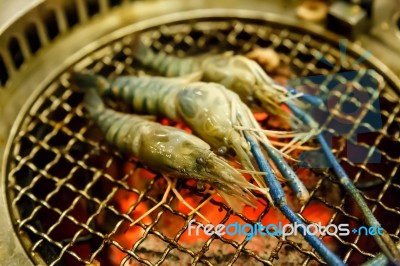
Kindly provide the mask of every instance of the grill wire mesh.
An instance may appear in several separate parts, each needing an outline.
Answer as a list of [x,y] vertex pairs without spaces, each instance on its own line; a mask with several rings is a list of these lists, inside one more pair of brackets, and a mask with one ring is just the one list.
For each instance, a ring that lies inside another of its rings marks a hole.
[[[33,256],[37,253],[49,265],[78,265],[99,262],[106,264],[110,246],[122,251],[128,256],[124,262],[128,265],[134,261],[147,265],[158,265],[171,260],[179,264],[179,260],[186,257],[190,262],[202,265],[240,265],[241,258],[245,258],[248,265],[281,264],[280,260],[289,251],[295,254],[304,265],[323,263],[310,247],[297,239],[284,241],[275,237],[268,237],[272,246],[270,252],[258,253],[246,246],[246,241],[242,242],[212,235],[208,241],[203,241],[197,249],[178,243],[177,238],[186,230],[185,225],[173,238],[161,233],[157,228],[157,223],[165,213],[171,214],[178,220],[189,220],[187,216],[177,211],[169,203],[161,207],[150,225],[138,224],[144,229],[143,234],[133,247],[116,241],[113,236],[133,220],[129,214],[120,210],[114,200],[114,196],[122,191],[138,195],[138,202],[156,203],[162,196],[146,193],[160,184],[161,177],[157,177],[141,190],[130,187],[127,181],[130,175],[122,174],[120,169],[127,160],[107,145],[92,123],[86,118],[82,104],[82,94],[73,91],[68,81],[69,74],[67,70],[37,98],[19,126],[19,130],[14,140],[8,163],[8,197],[18,231],[28,252]],[[212,51],[217,52],[233,50],[242,54],[258,46],[272,48],[277,51],[283,63],[291,68],[297,77],[310,77],[320,75],[319,79],[306,79],[305,83],[311,84],[317,81],[322,90],[327,90],[329,82],[335,79],[331,74],[351,70],[358,71],[371,68],[367,61],[354,64],[358,58],[350,52],[342,62],[338,45],[326,43],[320,36],[304,33],[279,24],[267,24],[245,19],[205,20],[199,19],[161,26],[141,32],[143,38],[155,49],[182,56]],[[370,151],[362,163],[353,163],[346,152],[346,136],[336,131],[330,122],[335,111],[326,120],[325,128],[336,135],[333,148],[342,165],[362,190],[366,200],[384,227],[397,243],[400,233],[400,206],[396,198],[400,192],[399,175],[399,132],[400,120],[398,114],[400,105],[393,93],[393,89],[376,71],[363,71],[363,75],[354,77],[353,83],[360,84],[366,75],[374,79],[380,91],[369,90],[380,104],[378,109],[370,105],[368,112],[377,113],[382,121],[382,127],[376,130],[366,123],[358,120],[352,121],[353,129],[364,127],[373,131],[353,144]],[[363,225],[360,215],[352,202],[339,186],[332,171],[328,169],[311,169],[317,179],[310,189],[311,199],[307,204],[298,208],[300,216],[307,206],[313,202],[321,203],[333,211],[329,223],[347,222],[355,227]],[[87,69],[111,78],[124,74],[151,73],[133,59],[131,45],[133,36],[126,36],[90,54],[75,65],[74,69]],[[374,256],[378,249],[368,237],[352,236],[348,237],[336,236],[333,241],[338,253],[348,263],[360,263]],[[156,259],[149,260],[140,255],[146,252],[146,239],[155,238],[165,250],[154,255]],[[207,252],[214,243],[224,248],[233,247],[233,252],[218,259],[210,257]],[[202,197],[208,197],[187,182],[179,182],[180,189],[187,189]],[[381,153],[380,164],[368,163],[374,153],[372,147],[377,147]],[[272,210],[269,205],[258,218],[260,219]],[[332,64],[324,64],[321,59],[322,54]],[[258,222],[241,216],[247,223]],[[358,107],[359,103],[355,98],[350,100]],[[171,203],[175,197],[171,194],[167,201]],[[227,213],[225,221],[233,214]]]

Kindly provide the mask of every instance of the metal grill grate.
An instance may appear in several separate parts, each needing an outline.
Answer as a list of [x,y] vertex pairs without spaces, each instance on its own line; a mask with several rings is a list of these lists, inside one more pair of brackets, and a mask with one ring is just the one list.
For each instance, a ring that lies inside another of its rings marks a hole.
[[[132,220],[129,214],[120,210],[115,201],[115,195],[122,192],[137,195],[139,200],[130,211],[134,211],[143,201],[152,206],[162,194],[150,193],[163,185],[162,178],[156,178],[141,190],[133,188],[128,184],[129,174],[123,174],[120,170],[126,160],[106,145],[101,136],[85,117],[81,103],[82,95],[71,90],[67,71],[51,84],[36,100],[20,124],[8,160],[7,196],[21,237],[28,252],[38,260],[37,253],[49,265],[92,263],[96,261],[107,263],[111,246],[127,254],[125,262],[138,261],[146,265],[161,265],[164,261],[176,262],[188,261],[202,265],[229,264],[241,265],[245,259],[249,265],[282,264],[289,251],[299,262],[311,265],[322,262],[303,240],[295,238],[286,241],[273,237],[265,237],[269,252],[257,252],[252,244],[213,236],[208,240],[193,245],[178,243],[177,239],[187,227],[178,228],[173,238],[164,234],[157,228],[164,215],[172,215],[184,225],[190,218],[174,209],[172,195],[168,203],[161,208],[150,225],[139,224],[145,230],[136,243],[125,244],[115,240],[114,235],[121,232]],[[397,243],[400,233],[399,219],[400,213],[396,195],[400,192],[398,147],[400,149],[399,132],[400,120],[398,115],[400,105],[391,85],[376,71],[369,60],[357,64],[357,54],[350,50],[342,62],[338,45],[326,42],[322,36],[298,31],[285,25],[247,19],[212,19],[208,18],[172,23],[143,31],[141,36],[155,49],[183,56],[212,51],[217,52],[232,50],[243,54],[257,46],[272,48],[278,52],[284,65],[289,66],[297,77],[309,77],[302,81],[310,87],[317,83],[323,92],[329,93],[330,82],[343,81],[343,77],[331,74],[347,71],[357,71],[358,75],[353,76],[352,84],[362,84],[367,76],[380,90],[366,89],[371,98],[379,100],[379,108],[369,105],[367,112],[378,114],[382,122],[382,127],[377,129],[371,124],[344,115],[343,119],[350,119],[352,126],[350,133],[364,127],[369,130],[367,136],[351,143],[369,151],[361,162],[354,163],[346,153],[346,135],[335,131],[334,120],[341,116],[340,109],[332,108],[323,126],[335,135],[333,143],[335,153],[349,174],[358,185],[373,184],[363,189],[365,198],[384,227]],[[111,78],[124,74],[153,73],[141,67],[133,58],[131,46],[133,35],[129,35],[102,48],[84,58],[75,65],[74,69],[88,69]],[[312,202],[320,202],[333,211],[329,223],[347,222],[355,227],[363,225],[355,207],[340,188],[333,173],[326,169],[312,169],[316,179],[312,186],[310,203],[298,207],[300,215]],[[336,236],[333,245],[347,263],[361,263],[374,255],[378,248],[366,237],[342,237]],[[187,182],[179,184],[181,190],[188,189],[205,199],[205,195]],[[146,254],[150,239],[159,247],[150,260]],[[233,250],[226,254],[218,256],[209,252],[215,245],[223,246],[222,250]],[[374,154],[372,147],[377,147],[381,153],[380,163],[368,163]],[[359,107],[362,103],[352,98],[339,96],[339,103],[349,102]],[[272,210],[267,207],[256,221],[241,216],[247,223],[256,223]],[[223,209],[229,209],[215,201],[211,201]],[[227,212],[224,221],[233,215]]]

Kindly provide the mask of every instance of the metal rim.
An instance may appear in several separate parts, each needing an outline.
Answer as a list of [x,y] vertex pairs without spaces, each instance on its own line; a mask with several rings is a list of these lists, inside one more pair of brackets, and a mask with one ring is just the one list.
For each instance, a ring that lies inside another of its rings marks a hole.
[[[38,88],[33,95],[31,95],[20,112],[14,124],[5,149],[2,171],[3,185],[7,182],[6,177],[9,170],[9,166],[6,159],[10,156],[10,152],[13,145],[12,141],[19,130],[22,121],[34,101],[52,81],[58,77],[62,72],[78,62],[86,55],[98,49],[127,35],[151,29],[159,26],[165,23],[169,25],[183,22],[194,19],[201,20],[233,18],[248,20],[254,20],[259,22],[282,25],[303,31],[315,36],[322,38],[331,43],[336,44],[340,37],[333,34],[319,27],[300,26],[295,24],[293,20],[281,17],[276,15],[253,11],[229,9],[206,9],[187,12],[177,13],[143,21],[130,25],[100,39],[95,45],[91,44],[83,48],[76,54],[70,56],[68,61],[59,66],[58,70],[52,73],[53,75],[43,82],[41,88]],[[379,74],[383,76],[387,82],[391,83],[392,87],[396,88],[398,94],[400,87],[400,79],[394,74],[381,62],[376,58],[373,57],[365,61],[374,69],[379,70]],[[366,50],[355,44],[349,44],[349,50],[357,56],[361,56]],[[10,207],[10,199],[7,190],[7,186],[4,186],[4,198],[5,196]],[[14,225],[15,219],[9,216]],[[9,214],[13,211],[8,207]]]

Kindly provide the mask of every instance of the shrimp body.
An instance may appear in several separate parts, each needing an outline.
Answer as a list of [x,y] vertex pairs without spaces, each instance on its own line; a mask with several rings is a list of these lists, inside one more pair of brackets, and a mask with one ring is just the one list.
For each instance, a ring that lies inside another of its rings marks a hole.
[[[80,87],[91,87],[96,89],[102,95],[116,99],[122,99],[131,105],[135,112],[149,114],[166,117],[175,121],[183,121],[199,136],[216,150],[223,154],[230,150],[234,150],[244,168],[251,171],[255,170],[251,161],[252,156],[249,145],[241,132],[235,128],[236,124],[240,122],[237,119],[237,113],[242,112],[241,108],[248,108],[240,100],[238,96],[221,85],[214,83],[194,82],[190,83],[186,80],[182,79],[175,79],[160,77],[148,77],[122,76],[110,81],[101,76],[88,75],[82,74],[74,74],[73,78]],[[257,182],[261,187],[265,187],[265,181],[260,177],[254,176]],[[248,112],[244,111],[241,113],[245,114]],[[237,110],[235,106],[239,107]]]
[[[177,95],[178,101],[176,108],[179,115],[183,118],[184,122],[194,129],[198,135],[212,146],[220,149],[225,147],[234,149],[241,157],[241,151],[247,153],[251,150],[247,142],[235,127],[237,121],[236,112],[241,110],[234,110],[236,104],[240,106],[241,102],[238,96],[230,91],[226,90],[223,86],[215,83],[194,82],[184,87]],[[247,156],[243,154],[242,157]]]
[[[255,119],[250,109],[240,99],[238,95],[219,84],[200,82],[189,82],[185,79],[143,76],[145,77],[125,76],[119,77],[114,80],[110,81],[101,76],[78,74],[74,74],[73,78],[80,87],[90,87],[95,89],[105,96],[126,101],[132,106],[135,112],[157,115],[161,115],[176,121],[184,121],[199,136],[216,150],[223,154],[230,150],[234,151],[245,170],[251,171],[256,182],[261,188],[265,188],[266,184],[263,178],[255,173],[255,168],[252,161],[253,156],[246,138],[250,138],[264,146],[272,159],[278,162],[278,168],[289,181],[297,178],[295,174],[261,131],[262,129]],[[297,183],[292,185],[298,190],[301,200],[304,201],[309,197],[304,185]],[[243,133],[242,128],[253,129],[255,130]]]
[[74,74],[73,78],[80,87],[93,87],[102,95],[110,98],[121,99],[128,103],[134,110],[137,113],[144,114],[148,114],[166,117],[175,121],[180,121],[180,118],[176,108],[175,109],[176,103],[177,95],[187,82],[179,79],[171,79],[169,83],[165,82],[165,78],[159,77],[150,78],[148,77],[143,77],[121,76],[111,81],[106,80],[104,77],[100,76],[80,74]]
[[201,73],[203,81],[219,83],[238,94],[244,102],[253,108],[259,107],[271,114],[286,119],[288,118],[287,114],[280,108],[279,104],[288,99],[288,92],[286,88],[275,83],[273,81],[256,62],[244,56],[238,55],[234,55],[230,51],[223,54],[194,56],[192,57],[180,58],[172,55],[168,55],[163,52],[154,53],[150,48],[146,47],[143,43],[139,42],[135,56],[141,63],[152,68],[169,77],[177,77],[197,72]]
[[106,80],[105,77],[80,74],[74,74],[75,80],[82,86],[89,86],[91,82],[93,87],[97,89],[100,94],[107,97],[117,99],[121,99],[130,104],[136,113],[147,114],[166,117],[174,121],[182,121],[186,123],[204,140],[214,148],[218,149],[231,148],[235,145],[240,144],[235,150],[244,156],[249,151],[249,147],[238,132],[234,130],[231,118],[225,111],[230,110],[232,101],[240,101],[238,97],[231,92],[232,99],[226,97],[225,93],[230,93],[218,84],[210,84],[199,82],[189,83],[185,80],[159,77],[145,77],[121,76],[111,81]]
[[129,156],[134,156],[140,161],[152,169],[161,173],[177,177],[191,178],[208,183],[214,186],[222,197],[229,203],[234,210],[240,210],[240,202],[253,206],[255,206],[253,201],[255,197],[250,190],[257,190],[266,193],[266,191],[251,184],[234,168],[221,158],[212,152],[209,145],[201,139],[182,130],[173,127],[163,126],[155,122],[148,121],[138,116],[120,113],[110,109],[106,108],[97,92],[93,90],[89,90],[85,96],[85,107],[89,112],[92,118],[102,131],[107,141],[112,144],[125,154]]

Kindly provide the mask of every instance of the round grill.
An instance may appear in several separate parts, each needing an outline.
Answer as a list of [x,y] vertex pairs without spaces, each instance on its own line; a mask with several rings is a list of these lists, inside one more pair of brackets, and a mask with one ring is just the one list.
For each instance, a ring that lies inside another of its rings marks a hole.
[[[347,153],[347,136],[335,130],[331,122],[337,114],[333,112],[326,119],[324,129],[334,134],[333,148],[342,165],[360,188],[371,209],[395,241],[399,241],[400,229],[398,222],[400,214],[397,196],[400,191],[399,170],[399,117],[398,84],[373,58],[357,62],[363,50],[353,44],[349,44],[345,59],[340,51],[337,39],[329,38],[318,33],[294,26],[284,20],[260,16],[252,12],[217,11],[211,16],[206,11],[190,15],[174,15],[175,19],[153,21],[139,28],[131,27],[105,37],[91,49],[86,49],[83,56],[59,72],[57,77],[41,89],[28,101],[14,126],[6,154],[4,174],[6,193],[10,213],[16,232],[26,251],[35,262],[52,265],[111,264],[111,249],[124,254],[123,265],[160,265],[164,263],[189,263],[203,265],[257,265],[280,265],[288,262],[286,255],[297,263],[312,265],[324,263],[300,236],[284,241],[278,237],[266,236],[261,245],[214,236],[194,244],[180,243],[179,239],[191,218],[176,210],[176,198],[171,193],[166,204],[158,209],[151,223],[139,223],[143,233],[136,241],[126,244],[118,238],[133,220],[132,216],[142,203],[152,206],[160,200],[165,184],[162,177],[155,177],[140,189],[130,185],[129,178],[144,167],[122,156],[106,144],[98,130],[84,114],[81,94],[73,91],[68,81],[70,70],[79,71],[85,69],[112,78],[126,74],[156,74],[140,65],[133,57],[132,42],[140,35],[151,48],[182,56],[211,52],[233,51],[244,54],[256,47],[270,47],[278,53],[284,65],[288,66],[296,77],[309,77],[302,81],[306,84],[317,85],[328,93],[328,83],[340,78],[333,75],[342,72],[356,71],[364,74],[354,76],[351,82],[363,87],[362,80],[367,77],[374,80],[377,90],[366,88],[372,98],[379,102],[378,110],[372,103],[367,111],[378,114],[383,126],[376,130],[371,123],[352,119],[353,131],[362,127],[375,129],[351,144],[369,151],[361,162],[354,162]],[[300,215],[312,204],[320,203],[329,210],[329,224],[349,223],[355,228],[363,225],[358,210],[342,189],[330,169],[311,169],[308,175],[313,177],[309,184],[311,199],[306,205],[293,205]],[[346,237],[337,236],[326,241],[348,263],[361,263],[374,256],[379,250],[369,237],[352,236]],[[210,195],[202,192],[190,181],[179,181],[178,187],[182,194],[189,192],[204,200]],[[116,199],[118,194],[134,196],[138,200],[123,212]],[[172,233],[165,233],[161,227],[166,216],[176,220],[180,226]],[[273,210],[269,205],[255,220],[239,215],[245,222],[255,224]],[[226,221],[233,215],[225,205],[213,200],[212,204],[227,212],[222,220]],[[377,147],[381,155],[379,163],[370,163],[374,152],[372,147]],[[223,253],[214,252],[216,246],[227,252]],[[346,99],[340,99],[337,104],[338,110]],[[123,170],[128,164],[133,168],[127,172]],[[353,99],[355,106],[361,103]],[[118,105],[117,109],[127,110]]]

